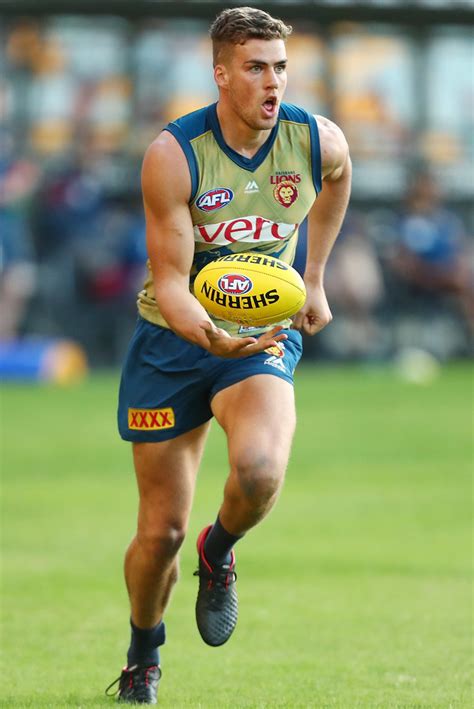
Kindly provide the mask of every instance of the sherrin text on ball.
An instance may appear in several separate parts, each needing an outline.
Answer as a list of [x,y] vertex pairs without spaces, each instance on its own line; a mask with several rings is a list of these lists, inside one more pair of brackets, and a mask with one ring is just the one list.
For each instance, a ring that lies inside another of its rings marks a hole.
[[246,252],[238,254],[231,254],[219,258],[209,263],[199,271],[194,282],[194,295],[210,315],[220,319],[248,326],[265,326],[283,321],[298,312],[304,304],[306,297],[306,290],[302,278],[293,267],[279,259],[263,254]]

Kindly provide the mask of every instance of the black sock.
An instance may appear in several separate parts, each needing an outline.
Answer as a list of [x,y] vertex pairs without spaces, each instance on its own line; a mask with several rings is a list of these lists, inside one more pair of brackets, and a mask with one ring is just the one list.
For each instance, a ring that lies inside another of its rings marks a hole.
[[131,631],[131,640],[129,649],[127,655],[127,664],[129,668],[135,665],[146,666],[159,665],[159,646],[163,645],[165,641],[165,624],[162,622],[151,628],[142,629],[137,627],[130,619]]
[[204,544],[204,554],[206,558],[212,566],[230,563],[231,559],[231,551],[236,542],[244,535],[236,536],[231,534],[226,531],[222,525],[218,517],[207,537]]

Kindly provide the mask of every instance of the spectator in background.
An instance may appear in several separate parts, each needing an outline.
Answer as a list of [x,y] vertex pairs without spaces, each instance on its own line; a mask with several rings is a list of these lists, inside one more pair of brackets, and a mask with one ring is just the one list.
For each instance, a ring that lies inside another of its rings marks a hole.
[[77,340],[84,346],[93,365],[108,366],[114,364],[122,358],[135,317],[135,294],[145,269],[144,222],[141,202],[131,197],[127,200],[109,193],[101,180],[101,171],[104,167],[103,158],[92,150],[75,153],[49,173],[42,186],[38,201],[37,220],[37,245],[42,275],[41,299],[49,312],[52,330]]
[[388,346],[386,334],[378,321],[379,309],[385,297],[385,286],[382,271],[375,248],[368,235],[368,231],[364,216],[358,212],[350,211],[347,216],[341,233],[327,268],[327,289],[334,311],[337,315],[333,324],[333,332],[322,333],[324,347],[331,355],[341,359],[376,358],[385,355]]
[[452,301],[467,326],[467,331],[472,334],[474,326],[473,288],[474,284],[469,248],[462,223],[458,216],[443,205],[438,185],[429,171],[423,170],[416,174],[406,196],[405,208],[400,217],[398,239],[389,262],[390,267],[400,285],[405,285],[412,304],[414,298],[420,299],[432,307],[435,298],[438,307],[440,303]]
[[21,329],[27,307],[36,286],[36,271],[29,217],[30,202],[39,180],[40,173],[39,168],[27,159],[13,157],[12,144],[3,134],[0,138],[0,310],[0,340],[11,340],[17,337]]

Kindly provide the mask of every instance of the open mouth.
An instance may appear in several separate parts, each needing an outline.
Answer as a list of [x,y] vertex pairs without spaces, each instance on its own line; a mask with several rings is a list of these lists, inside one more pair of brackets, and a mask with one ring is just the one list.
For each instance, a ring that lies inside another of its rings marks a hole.
[[275,115],[277,107],[277,98],[274,96],[267,98],[262,105],[265,114],[269,116],[269,117],[273,117]]

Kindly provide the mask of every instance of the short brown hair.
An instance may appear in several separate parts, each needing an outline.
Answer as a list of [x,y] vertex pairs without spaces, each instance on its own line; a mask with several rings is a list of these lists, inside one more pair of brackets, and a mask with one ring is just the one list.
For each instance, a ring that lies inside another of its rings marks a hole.
[[286,25],[279,19],[274,18],[266,12],[256,8],[248,7],[239,7],[223,10],[216,18],[209,30],[213,45],[213,58],[214,66],[218,61],[221,50],[225,44],[243,44],[249,39],[262,39],[266,40],[277,39],[286,40],[292,31],[292,27]]

